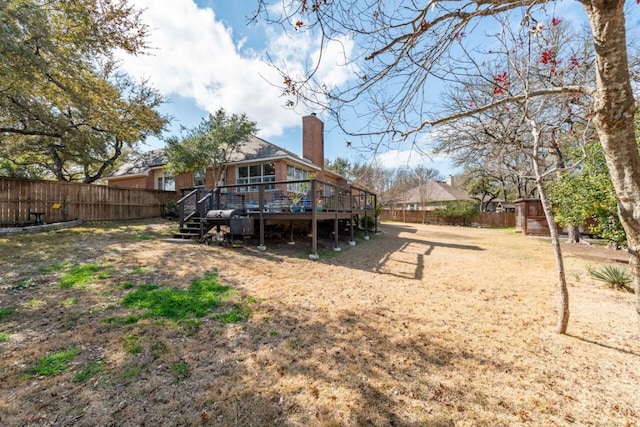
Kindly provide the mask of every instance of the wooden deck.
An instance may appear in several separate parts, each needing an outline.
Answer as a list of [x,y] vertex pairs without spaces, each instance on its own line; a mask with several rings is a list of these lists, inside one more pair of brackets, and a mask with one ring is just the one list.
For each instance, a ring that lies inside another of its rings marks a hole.
[[[341,188],[328,183],[315,180],[299,181],[272,182],[247,185],[229,185],[210,190],[199,188],[183,190],[179,201],[181,230],[189,224],[198,223],[198,236],[201,240],[213,228],[219,230],[221,225],[228,225],[233,220],[224,217],[224,213],[245,218],[252,218],[254,226],[252,235],[259,237],[259,249],[266,250],[265,232],[266,228],[275,225],[288,226],[293,240],[293,224],[308,223],[312,239],[311,258],[317,258],[319,224],[328,223],[333,227],[333,248],[340,251],[339,242],[342,233],[348,230],[349,244],[355,244],[355,236],[360,220],[367,224],[370,218],[377,220],[374,207],[377,201],[376,195],[365,190],[355,187]],[[304,188],[308,188],[307,195],[312,194],[317,197],[304,199],[296,205],[283,195],[287,189],[295,188],[296,184],[302,184]],[[221,211],[222,217],[214,219],[206,217],[211,210]],[[364,227],[365,237],[372,231]],[[299,208],[302,212],[291,211]]]

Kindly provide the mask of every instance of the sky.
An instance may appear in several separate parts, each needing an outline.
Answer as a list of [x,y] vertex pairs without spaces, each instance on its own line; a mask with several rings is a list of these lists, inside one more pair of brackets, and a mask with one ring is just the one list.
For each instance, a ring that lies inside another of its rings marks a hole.
[[[337,157],[346,158],[352,162],[369,162],[371,154],[347,147],[347,141],[352,141],[354,147],[359,145],[352,137],[342,134],[322,112],[300,109],[292,110],[284,107],[285,99],[275,84],[281,84],[281,78],[277,71],[263,60],[267,53],[278,63],[286,63],[288,73],[295,74],[318,55],[317,45],[304,33],[297,33],[295,38],[284,33],[276,26],[267,26],[263,23],[249,24],[247,17],[251,15],[257,4],[257,0],[129,0],[139,9],[145,9],[142,18],[150,30],[148,55],[122,58],[122,69],[134,77],[146,79],[165,96],[168,102],[160,108],[160,112],[171,117],[172,122],[164,136],[179,135],[181,126],[192,129],[210,112],[223,108],[229,113],[238,114],[246,113],[249,119],[257,123],[259,137],[300,155],[302,151],[302,116],[313,112],[325,121],[325,157],[333,161]],[[377,154],[376,158],[384,167],[403,167],[420,165],[438,170],[444,176],[461,172],[444,158],[425,157],[407,147],[395,145],[398,149]],[[340,84],[353,75],[346,67],[340,66],[352,45],[346,40],[342,47],[331,46],[323,55],[323,67],[319,70],[320,80]],[[579,2],[567,0],[553,3],[554,12],[567,19],[584,14],[580,9]],[[164,146],[163,140],[154,138],[147,141],[142,150],[156,149]],[[639,9],[633,0],[628,2],[635,7],[630,26],[640,25]]]
[[[179,135],[181,126],[192,129],[210,112],[223,108],[229,113],[239,114],[246,113],[249,119],[257,123],[259,137],[300,155],[302,151],[302,116],[314,112],[325,122],[325,157],[333,161],[337,157],[346,158],[352,162],[369,162],[372,155],[346,146],[353,138],[340,132],[322,112],[300,109],[292,110],[284,107],[285,99],[274,85],[281,83],[281,76],[263,60],[267,51],[272,58],[286,63],[289,71],[302,70],[305,62],[317,55],[316,45],[305,36],[293,38],[261,23],[249,24],[248,19],[258,2],[253,0],[130,0],[136,7],[145,10],[141,18],[150,28],[149,43],[151,47],[148,54],[135,57],[122,57],[122,68],[132,76],[146,79],[165,96],[168,102],[160,108],[161,113],[172,116],[172,122],[162,139],[150,138],[143,147],[144,151],[164,147],[163,139],[171,135]],[[403,167],[420,165],[436,169],[445,176],[455,171],[447,160],[432,161],[407,148],[377,154],[377,160],[386,167]],[[343,62],[341,49],[334,48],[324,53],[324,67],[320,72],[335,82],[345,81],[349,75],[346,69],[337,65]]]

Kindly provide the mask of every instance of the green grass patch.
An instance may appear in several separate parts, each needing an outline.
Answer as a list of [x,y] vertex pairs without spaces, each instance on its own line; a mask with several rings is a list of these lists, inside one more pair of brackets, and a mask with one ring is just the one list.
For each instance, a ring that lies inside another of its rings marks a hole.
[[228,296],[230,288],[221,284],[217,275],[209,275],[203,278],[193,281],[188,290],[182,290],[162,287],[150,284],[141,285],[134,291],[128,294],[122,299],[121,304],[129,308],[144,309],[146,317],[159,317],[177,320],[193,317],[202,317],[210,313],[211,309],[218,307],[223,299]]
[[97,277],[97,273],[103,268],[101,266],[94,264],[86,264],[71,267],[69,271],[61,275],[59,283],[60,288],[67,289],[84,286],[93,281]]
[[103,322],[113,326],[121,326],[135,324],[144,317],[140,315],[129,315],[125,317],[109,317],[104,319]]
[[74,381],[79,383],[86,382],[90,378],[100,375],[104,372],[104,361],[99,360],[97,361],[91,361],[81,370],[74,376]]
[[63,301],[62,304],[65,307],[70,307],[78,304],[78,298],[74,297],[71,298],[68,298]]
[[171,364],[171,368],[174,373],[178,375],[182,376],[186,375],[189,371],[189,366],[186,362],[180,361]]
[[122,338],[124,342],[124,348],[128,353],[136,355],[141,353],[143,349],[142,345],[138,343],[138,337],[132,336],[123,336]]
[[126,367],[122,372],[122,376],[129,379],[138,376],[142,371],[142,367],[140,366],[129,366],[131,367]]
[[132,271],[133,274],[141,274],[145,273],[149,271],[146,267],[142,266],[136,266]]
[[126,281],[128,282],[124,282],[117,286],[118,289],[126,290],[129,289],[136,287],[136,284],[130,281]]
[[40,268],[40,272],[43,274],[47,274],[49,273],[61,271],[65,269],[67,265],[63,264],[57,264],[49,266]]
[[9,341],[9,334],[7,333],[0,333],[0,343],[7,342]]
[[190,369],[189,366],[186,362],[180,361],[179,362],[175,362],[170,365],[173,372],[174,372],[175,376],[175,381],[176,383],[181,382],[179,381],[188,375]]
[[246,306],[240,305],[236,305],[235,307],[228,311],[221,313],[214,314],[214,318],[226,324],[235,323],[239,322],[247,318],[250,314],[250,310]]
[[69,362],[81,351],[76,348],[71,348],[71,349],[52,354],[39,360],[33,365],[26,369],[26,373],[30,375],[51,376],[61,373],[68,369]]
[[33,299],[21,304],[25,307],[32,308],[37,308],[42,306],[46,304],[47,303],[43,300],[37,299]]
[[16,308],[14,307],[0,307],[0,321],[1,321],[13,314],[16,310]]
[[106,271],[101,271],[97,273],[95,277],[98,279],[103,280],[111,277],[111,273]]

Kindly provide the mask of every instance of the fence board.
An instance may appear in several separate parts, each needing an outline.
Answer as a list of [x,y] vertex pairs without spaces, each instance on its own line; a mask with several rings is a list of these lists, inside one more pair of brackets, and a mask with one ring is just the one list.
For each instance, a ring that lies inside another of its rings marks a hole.
[[[109,220],[159,217],[163,215],[166,203],[176,200],[176,193],[166,191],[112,187],[100,185],[44,181],[0,177],[0,223],[11,224],[33,222],[33,212],[42,212],[44,222],[54,222],[77,219],[88,220]],[[55,209],[53,204],[61,204],[61,209]]]
[[431,211],[405,210],[393,210],[383,209],[379,219],[384,220],[397,221],[411,223],[419,223],[441,225],[445,225],[449,224],[456,225],[462,225],[491,228],[504,227],[515,227],[515,213],[511,212],[503,212],[499,213],[491,212],[485,212],[479,213],[468,219],[455,222],[448,221],[440,217],[434,216]]

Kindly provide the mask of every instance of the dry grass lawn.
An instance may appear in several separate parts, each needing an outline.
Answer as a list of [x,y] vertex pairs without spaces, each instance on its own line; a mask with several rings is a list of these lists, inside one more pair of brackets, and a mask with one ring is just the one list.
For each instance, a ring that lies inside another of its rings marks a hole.
[[[624,253],[588,247],[563,246],[570,290],[571,319],[567,336],[555,334],[555,269],[549,240],[516,235],[513,231],[384,223],[382,233],[336,254],[323,248],[320,261],[307,260],[308,242],[300,236],[295,246],[268,242],[266,252],[258,252],[254,241],[237,248],[163,242],[175,224],[159,220],[89,225],[55,232],[0,238],[0,425],[7,426],[462,426],[591,426],[640,426],[640,331],[631,294],[609,288],[589,278],[586,266],[604,263],[624,264]],[[210,273],[217,273],[223,283],[237,290],[225,304],[252,310],[247,320],[226,324],[211,315],[182,321],[153,318],[117,322],[139,312],[121,305],[122,298],[144,283],[183,289]],[[73,266],[94,265],[99,269],[84,285],[60,286],[62,278]],[[74,350],[59,372],[47,375],[36,368],[44,357]]]

